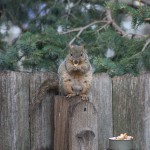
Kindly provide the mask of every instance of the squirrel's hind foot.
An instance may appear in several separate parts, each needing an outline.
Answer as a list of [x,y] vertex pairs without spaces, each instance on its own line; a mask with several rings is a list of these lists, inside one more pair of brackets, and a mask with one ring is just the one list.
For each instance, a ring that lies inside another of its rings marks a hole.
[[75,94],[74,94],[67,94],[67,96],[65,97],[70,98],[75,96]]
[[[88,95],[84,94],[80,95],[82,100],[86,101],[90,100],[89,99]],[[76,96],[75,94],[69,94],[65,97],[70,98]]]
[[80,95],[82,100],[86,101],[90,99],[89,98],[88,95],[84,94]]

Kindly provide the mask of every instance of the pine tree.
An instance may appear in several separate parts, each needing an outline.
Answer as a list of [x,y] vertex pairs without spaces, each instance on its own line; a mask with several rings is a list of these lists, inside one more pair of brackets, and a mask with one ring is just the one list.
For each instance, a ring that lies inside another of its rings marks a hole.
[[124,3],[105,0],[100,1],[96,0],[89,1],[61,0],[32,0],[34,1],[26,0],[22,1],[18,0],[15,1],[11,0],[4,0],[0,2],[0,11],[1,27],[5,22],[8,30],[12,24],[17,26],[21,29],[22,33],[19,38],[13,41],[12,45],[6,44],[3,39],[6,38],[1,33],[0,38],[0,70],[18,70],[18,61],[22,61],[23,66],[33,71],[38,70],[57,71],[60,62],[67,55],[67,44],[83,44],[87,50],[90,57],[90,60],[96,72],[106,72],[111,76],[129,73],[136,75],[142,71],[150,71],[150,42],[149,37],[150,33],[140,35],[135,32],[128,33],[122,26],[122,16],[129,15],[132,19],[132,26],[134,31],[137,31],[140,26],[146,23],[149,24],[150,20],[150,4],[146,1],[138,1],[140,5],[135,5],[132,3]]

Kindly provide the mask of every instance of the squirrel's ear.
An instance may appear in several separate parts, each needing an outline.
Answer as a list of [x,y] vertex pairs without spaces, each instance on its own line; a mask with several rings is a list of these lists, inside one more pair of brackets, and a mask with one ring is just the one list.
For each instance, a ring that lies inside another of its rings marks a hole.
[[79,46],[82,48],[80,49],[84,49],[84,45]]
[[74,46],[70,44],[69,43],[67,47],[70,49],[74,48],[72,47]]

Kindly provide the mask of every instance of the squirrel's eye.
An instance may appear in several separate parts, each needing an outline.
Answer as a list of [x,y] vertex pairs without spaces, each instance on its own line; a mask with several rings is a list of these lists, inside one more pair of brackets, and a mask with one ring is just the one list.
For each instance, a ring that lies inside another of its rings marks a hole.
[[71,56],[73,55],[71,54],[70,54]]
[[83,56],[83,54],[80,55]]

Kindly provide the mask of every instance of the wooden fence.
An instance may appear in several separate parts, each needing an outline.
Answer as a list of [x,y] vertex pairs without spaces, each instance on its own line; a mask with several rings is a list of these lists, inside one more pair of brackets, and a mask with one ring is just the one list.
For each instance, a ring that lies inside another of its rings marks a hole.
[[[0,150],[53,150],[54,146],[54,98],[55,94],[53,92],[47,93],[42,104],[38,109],[34,115],[32,120],[29,119],[29,106],[32,101],[33,95],[40,85],[49,75],[49,73],[34,73],[12,72],[0,72]],[[94,79],[92,88],[90,94],[90,100],[97,109],[98,121],[98,144],[99,150],[106,150],[108,147],[108,138],[126,132],[129,134],[134,136],[134,150],[150,150],[150,81],[150,73],[142,74],[138,77],[134,77],[130,75],[126,75],[122,77],[115,77],[112,79],[106,74],[98,74],[94,75]]]

